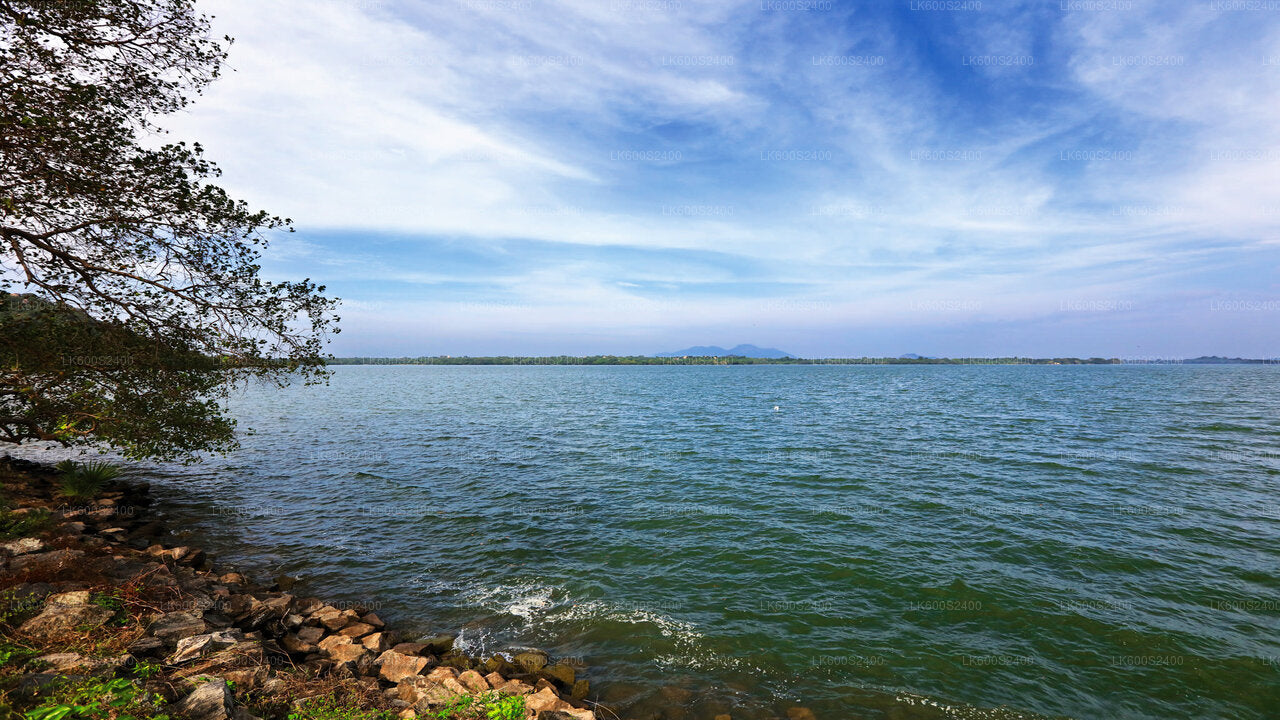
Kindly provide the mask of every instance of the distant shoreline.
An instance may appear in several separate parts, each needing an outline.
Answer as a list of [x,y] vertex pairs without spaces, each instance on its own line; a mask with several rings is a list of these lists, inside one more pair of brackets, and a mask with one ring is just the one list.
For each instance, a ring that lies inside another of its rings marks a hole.
[[1280,358],[1253,359],[1212,356],[1185,359],[1057,358],[1004,357],[998,358],[755,358],[740,356],[695,356],[671,357],[599,355],[598,356],[432,356],[391,358],[385,357],[345,357],[327,359],[328,365],[1185,365],[1215,365],[1232,364],[1271,365],[1280,364]]

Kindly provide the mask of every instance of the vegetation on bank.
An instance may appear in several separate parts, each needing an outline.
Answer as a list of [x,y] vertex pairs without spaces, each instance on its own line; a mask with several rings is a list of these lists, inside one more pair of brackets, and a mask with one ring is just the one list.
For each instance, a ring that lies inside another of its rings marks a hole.
[[322,354],[329,332],[336,332],[335,302],[310,280],[274,282],[261,278],[259,261],[268,230],[291,230],[289,221],[249,207],[214,184],[220,170],[204,156],[200,144],[158,144],[161,117],[178,112],[220,74],[225,42],[212,38],[209,20],[185,0],[2,0],[0,6],[0,262],[7,270],[0,282],[0,440],[15,443],[31,440],[114,446],[128,456],[191,459],[203,451],[224,451],[236,446],[232,423],[218,402],[239,382],[254,378],[283,384],[295,373],[312,382],[326,376]]

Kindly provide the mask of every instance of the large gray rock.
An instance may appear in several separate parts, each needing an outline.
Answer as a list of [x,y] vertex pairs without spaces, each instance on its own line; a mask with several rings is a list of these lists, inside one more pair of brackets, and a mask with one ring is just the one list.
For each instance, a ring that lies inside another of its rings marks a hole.
[[[82,593],[66,593],[50,597],[44,609],[36,616],[22,624],[19,629],[24,634],[42,637],[54,637],[100,627],[110,620],[116,613],[112,610],[88,603],[88,591]],[[82,595],[84,602],[79,601]]]
[[170,644],[175,644],[181,639],[205,633],[207,629],[206,624],[203,619],[191,613],[185,612],[170,612],[162,615],[152,621],[147,630],[150,635],[161,639]]
[[179,664],[200,658],[207,654],[225,649],[234,646],[244,638],[238,631],[222,631],[207,634],[185,637],[178,641],[176,651],[165,661],[171,664]]
[[0,545],[0,551],[14,556],[21,555],[25,555],[45,550],[45,543],[41,540],[37,538],[20,538],[1,544]]
[[200,686],[176,706],[177,713],[191,720],[229,720],[236,715],[233,697],[224,679],[216,678]]

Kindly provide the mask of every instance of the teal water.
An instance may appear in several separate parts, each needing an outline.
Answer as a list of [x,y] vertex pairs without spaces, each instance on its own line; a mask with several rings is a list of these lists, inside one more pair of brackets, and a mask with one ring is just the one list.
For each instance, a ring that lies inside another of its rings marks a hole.
[[231,406],[242,425],[256,429],[238,454],[197,467],[153,471],[184,531],[244,566],[301,575],[307,591],[367,603],[403,627],[456,632],[476,652],[530,645],[587,663],[597,698],[623,708],[622,717],[765,718],[800,703],[823,719],[940,717],[1269,718],[1280,716],[1280,367],[1266,366],[372,367],[336,367],[330,387],[249,390]]

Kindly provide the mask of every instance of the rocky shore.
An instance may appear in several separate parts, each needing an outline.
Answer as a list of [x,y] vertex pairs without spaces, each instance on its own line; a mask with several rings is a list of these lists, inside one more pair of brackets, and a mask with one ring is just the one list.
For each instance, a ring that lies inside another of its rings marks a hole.
[[147,484],[112,482],[91,500],[71,502],[59,496],[55,469],[7,456],[0,459],[4,504],[0,541],[0,696],[8,715],[23,714],[30,720],[179,716],[195,720],[249,720],[286,717],[292,720],[394,720],[400,718],[515,720],[588,720],[617,718],[613,712],[588,700],[590,687],[575,667],[535,650],[475,659],[455,649],[450,635],[411,639],[401,636],[373,612],[293,594],[290,578],[279,578],[270,586],[255,584],[197,548],[171,545],[168,530],[147,511],[152,502]]

